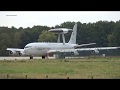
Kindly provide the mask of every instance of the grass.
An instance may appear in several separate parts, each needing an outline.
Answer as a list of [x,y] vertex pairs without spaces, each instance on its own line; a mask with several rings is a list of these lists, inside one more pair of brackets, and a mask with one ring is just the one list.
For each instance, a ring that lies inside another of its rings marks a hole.
[[81,59],[58,59],[54,60],[50,59],[45,60],[39,59],[41,60],[10,60],[6,60],[0,61],[0,78],[3,79],[9,78],[10,79],[45,79],[47,78],[52,79],[67,79],[68,77],[71,79],[120,79],[120,58],[85,58]]

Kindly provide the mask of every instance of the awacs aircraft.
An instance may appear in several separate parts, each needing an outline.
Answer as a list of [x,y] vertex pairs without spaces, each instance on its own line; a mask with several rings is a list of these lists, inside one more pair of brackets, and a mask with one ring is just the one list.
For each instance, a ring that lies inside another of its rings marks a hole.
[[[65,42],[65,39],[64,34],[68,32],[69,31],[71,31],[71,29],[63,28],[59,28],[48,30],[52,32],[57,32],[58,34],[58,42],[56,43],[52,43],[36,42],[27,44],[24,48],[24,49],[8,48],[6,49],[9,50],[9,54],[12,55],[17,55],[22,56],[22,55],[37,56],[42,56],[42,59],[45,59],[46,56],[47,58],[49,54],[56,54],[58,52],[71,52],[75,54],[73,55],[78,55],[78,51],[83,50],[82,48],[79,47],[90,45],[96,44],[97,43],[82,44],[80,45],[76,44],[77,27],[77,23],[76,23],[73,28],[70,39],[68,43]],[[102,49],[102,47],[98,49],[94,48],[89,49],[91,48],[83,49],[87,51],[89,50],[92,51],[96,51],[94,52],[98,53],[98,50],[103,49],[116,49],[119,47],[108,47],[104,48],[104,46]],[[64,43],[60,43],[60,34],[62,34],[63,42]],[[80,48],[81,49],[76,49],[76,48]]]

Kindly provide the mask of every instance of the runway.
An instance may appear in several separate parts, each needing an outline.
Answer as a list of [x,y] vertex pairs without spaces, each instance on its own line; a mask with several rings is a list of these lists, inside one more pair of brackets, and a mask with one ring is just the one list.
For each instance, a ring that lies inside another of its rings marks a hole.
[[[9,56],[7,57],[0,57],[0,60],[27,60],[31,58],[29,57],[15,57]],[[43,59],[40,57],[33,57],[33,59]]]
[[[22,56],[24,57],[16,57],[12,56],[8,56],[6,57],[0,57],[0,60],[29,60],[33,60],[29,58],[31,57],[29,57],[25,56],[27,57]],[[64,57],[68,59],[69,58],[85,58],[83,57]],[[33,57],[33,59],[34,60],[39,59],[43,59],[40,57]],[[55,57],[48,57],[48,59],[55,59]]]

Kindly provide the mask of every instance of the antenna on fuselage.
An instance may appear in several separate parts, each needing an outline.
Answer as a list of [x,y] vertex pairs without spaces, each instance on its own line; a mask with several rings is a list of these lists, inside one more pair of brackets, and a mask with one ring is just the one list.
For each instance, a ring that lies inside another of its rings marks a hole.
[[58,35],[57,43],[60,43],[60,35],[62,35],[63,44],[65,44],[65,38],[64,33],[60,34],[59,32]]

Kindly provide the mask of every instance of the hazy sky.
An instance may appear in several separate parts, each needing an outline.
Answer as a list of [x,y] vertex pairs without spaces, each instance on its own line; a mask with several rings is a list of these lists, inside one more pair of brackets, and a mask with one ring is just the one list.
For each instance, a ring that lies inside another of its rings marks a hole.
[[82,23],[87,23],[91,22],[91,23],[102,20],[103,21],[116,21],[120,20],[120,11],[0,11],[0,26],[6,26],[10,27],[13,26],[17,28],[21,27],[25,28],[27,27],[31,27],[38,25],[53,27],[56,25],[59,25],[64,22],[71,21],[72,23],[72,21],[76,22],[80,21]]

